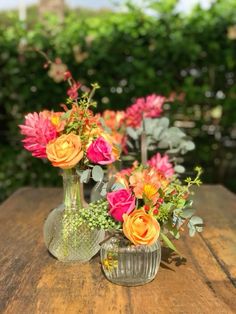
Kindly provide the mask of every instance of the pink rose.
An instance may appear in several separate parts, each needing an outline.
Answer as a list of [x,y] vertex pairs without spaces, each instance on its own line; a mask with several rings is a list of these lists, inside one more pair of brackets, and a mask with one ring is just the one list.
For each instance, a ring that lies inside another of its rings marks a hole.
[[123,214],[127,214],[127,215],[131,213],[135,207],[135,198],[132,194],[130,190],[125,189],[121,189],[116,191],[107,194],[107,198],[109,205],[110,210],[109,213],[114,219],[118,221],[123,222]]
[[103,137],[99,137],[91,143],[87,150],[87,156],[90,161],[96,164],[99,164],[104,165],[109,164],[115,161],[115,157],[113,153],[113,148]]

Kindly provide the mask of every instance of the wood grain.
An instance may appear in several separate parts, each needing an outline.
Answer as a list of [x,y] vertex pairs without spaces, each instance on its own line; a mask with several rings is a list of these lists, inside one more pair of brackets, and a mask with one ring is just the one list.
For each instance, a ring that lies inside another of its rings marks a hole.
[[236,239],[235,216],[236,196],[220,186],[202,186],[196,194],[195,199],[195,204],[206,223],[206,228],[202,234],[190,239],[185,234],[176,244],[186,259],[182,260],[164,248],[161,267],[154,281],[144,286],[136,287],[122,287],[110,283],[103,276],[99,262],[99,257],[95,257],[91,262],[86,264],[74,263],[63,264],[52,257],[47,251],[43,243],[42,230],[43,223],[50,210],[60,203],[62,195],[61,189],[44,189],[24,188],[19,190],[0,206],[0,264],[1,268],[0,279],[0,313],[18,314],[47,313],[89,313],[112,313],[132,314],[181,313],[185,314],[220,313],[236,313],[235,283],[236,271],[235,259]]

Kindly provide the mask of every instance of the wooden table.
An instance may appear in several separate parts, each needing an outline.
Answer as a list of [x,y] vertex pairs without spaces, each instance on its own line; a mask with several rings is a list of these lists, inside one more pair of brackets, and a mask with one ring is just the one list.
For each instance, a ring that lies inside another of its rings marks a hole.
[[0,207],[0,313],[20,314],[47,313],[98,313],[147,314],[172,313],[194,314],[211,313],[236,313],[236,298],[235,289],[236,267],[236,196],[221,186],[202,186],[195,195],[195,204],[206,223],[205,232],[192,239],[184,235],[176,244],[180,251],[184,253],[186,260],[181,262],[179,258],[164,250],[161,267],[154,281],[144,286],[136,287],[123,287],[112,284],[105,279],[101,271],[98,256],[88,264],[71,263],[63,264],[48,254],[43,242],[42,231],[43,223],[51,208],[55,207],[61,200],[61,190],[50,188],[23,188],[17,191],[7,200]]

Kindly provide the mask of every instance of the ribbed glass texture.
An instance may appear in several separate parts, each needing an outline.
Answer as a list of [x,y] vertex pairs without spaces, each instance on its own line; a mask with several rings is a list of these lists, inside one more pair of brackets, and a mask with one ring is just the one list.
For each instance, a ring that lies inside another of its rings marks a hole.
[[161,246],[159,240],[154,244],[150,246],[146,245],[142,245],[136,246],[129,244],[116,238],[112,238],[103,244],[100,252],[102,265],[103,270],[108,280],[118,285],[131,286],[143,285],[153,280],[155,277],[159,268],[161,257]]

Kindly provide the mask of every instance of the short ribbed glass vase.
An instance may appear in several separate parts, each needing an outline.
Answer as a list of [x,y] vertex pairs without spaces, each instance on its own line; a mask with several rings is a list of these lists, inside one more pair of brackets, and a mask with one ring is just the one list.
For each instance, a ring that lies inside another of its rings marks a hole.
[[65,262],[70,262],[74,261],[85,262],[89,261],[100,249],[100,242],[104,241],[105,232],[102,230],[92,230],[84,223],[81,224],[80,215],[80,209],[88,207],[83,198],[83,188],[80,182],[80,177],[76,174],[71,174],[71,172],[64,171],[63,176],[64,198],[64,203],[50,212],[45,222],[43,231],[45,244],[50,253],[59,260]]
[[159,268],[161,257],[161,246],[159,240],[151,245],[139,245],[135,246],[125,239],[121,239],[114,237],[102,244],[101,251],[100,251],[102,267],[105,275],[108,280],[114,283],[119,285],[130,286],[134,286],[143,285],[151,281],[155,278]]

